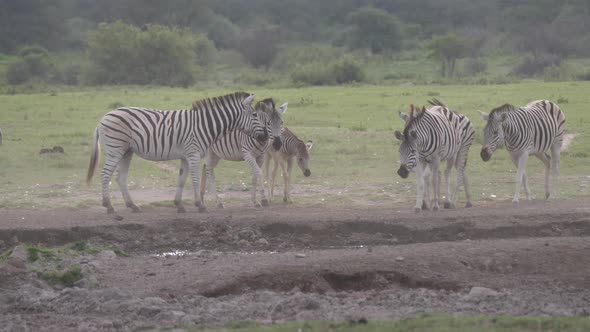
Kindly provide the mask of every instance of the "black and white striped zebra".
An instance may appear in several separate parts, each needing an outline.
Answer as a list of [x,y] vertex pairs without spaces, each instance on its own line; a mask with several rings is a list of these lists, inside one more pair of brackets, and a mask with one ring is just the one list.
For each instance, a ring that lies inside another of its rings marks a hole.
[[[274,190],[275,180],[279,164],[281,168],[284,181],[284,192],[283,201],[287,203],[292,203],[290,192],[291,174],[295,161],[305,177],[309,177],[311,173],[309,165],[310,161],[310,157],[309,152],[313,146],[313,141],[308,141],[305,143],[300,139],[285,126],[281,135],[282,145],[280,149],[272,148],[267,149],[265,160],[265,170],[268,186],[269,184],[269,194],[271,201],[274,196]],[[269,172],[270,160],[274,160],[274,166],[271,175]]]
[[[214,170],[220,160],[239,161],[245,161],[250,165],[252,173],[252,180],[251,197],[252,203],[255,207],[264,206],[268,206],[268,201],[265,194],[264,183],[262,180],[262,166],[264,158],[264,154],[270,146],[270,140],[262,141],[257,140],[239,130],[235,130],[227,133],[211,145],[206,155],[203,167],[200,192],[203,202],[207,181],[209,179],[210,192],[215,196],[218,207],[223,208],[223,202],[217,193]],[[267,124],[267,128],[271,135],[274,149],[280,149],[282,144],[281,139],[281,134],[283,121],[282,114],[286,111],[288,104],[284,103],[277,109],[273,100],[271,98],[258,102],[255,106],[261,121]],[[261,200],[260,205],[256,199],[256,192],[258,186]]]
[[96,126],[87,178],[88,184],[92,178],[99,159],[99,141],[105,149],[106,159],[101,173],[102,183],[102,203],[109,213],[114,213],[109,194],[109,184],[113,172],[118,169],[117,181],[120,187],[126,206],[139,213],[139,209],[131,199],[126,182],[130,162],[134,153],[145,159],[158,161],[180,159],[181,163],[177,191],[174,202],[179,212],[185,212],[182,202],[182,191],[189,171],[192,178],[196,205],[200,212],[207,211],[198,192],[200,179],[199,168],[201,159],[211,144],[220,137],[233,130],[242,130],[260,140],[268,140],[267,128],[259,121],[257,112],[250,106],[255,95],[243,92],[238,92],[222,96],[204,99],[194,103],[192,109],[165,111],[133,107],[120,107],[106,114]]
[[[517,107],[507,104],[494,109],[488,114],[481,112],[482,117],[487,123],[484,129],[484,140],[480,156],[484,162],[490,160],[493,153],[498,147],[505,145],[508,152],[514,164],[517,168],[515,193],[512,202],[518,205],[521,184],[523,184],[528,201],[531,197],[526,176],[526,165],[530,154],[534,155],[544,163],[545,169],[545,195],[547,199],[557,196],[557,179],[559,171],[560,151],[564,138],[566,121],[565,116],[559,107],[551,101],[545,100],[538,100],[530,103],[523,107]],[[553,183],[551,193],[549,189],[549,175],[552,167]],[[550,149],[551,157],[545,152]]]
[[409,117],[400,112],[400,116],[406,123],[403,133],[399,131],[395,131],[395,137],[401,141],[400,150],[400,167],[397,173],[403,178],[407,178],[410,171],[415,171],[417,176],[417,194],[415,211],[419,212],[421,208],[425,208],[424,197],[428,197],[425,190],[425,181],[429,181],[427,176],[427,166],[431,170],[433,194],[432,205],[433,210],[438,210],[440,193],[440,177],[439,166],[442,161],[447,161],[447,168],[445,175],[447,186],[447,194],[445,207],[452,207],[454,196],[450,189],[449,174],[454,165],[458,170],[457,188],[461,185],[465,186],[467,199],[467,207],[471,206],[468,182],[464,171],[468,151],[474,137],[469,120],[463,116],[451,111],[446,107],[437,105],[430,108],[415,108],[412,104]]

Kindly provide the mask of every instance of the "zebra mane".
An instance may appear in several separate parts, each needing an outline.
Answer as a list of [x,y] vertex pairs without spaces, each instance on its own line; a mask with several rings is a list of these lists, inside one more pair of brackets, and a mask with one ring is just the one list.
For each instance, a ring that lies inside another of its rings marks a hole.
[[222,96],[212,97],[194,101],[192,105],[192,110],[196,110],[207,109],[207,105],[210,104],[216,105],[219,103],[223,103],[228,100],[241,102],[252,94],[245,92],[236,92],[228,94]]
[[431,99],[433,100],[428,100],[428,103],[433,106],[439,106],[444,107],[446,108],[447,106],[441,101],[436,98]]
[[416,115],[414,115],[414,111],[415,109],[412,104],[412,108],[409,116],[409,120],[406,123],[403,132],[404,137],[409,140],[409,129],[412,125],[415,122],[422,118],[426,112],[420,112]]
[[491,119],[493,115],[498,114],[515,111],[517,108],[514,106],[510,104],[507,103],[503,105],[493,109],[489,115]]

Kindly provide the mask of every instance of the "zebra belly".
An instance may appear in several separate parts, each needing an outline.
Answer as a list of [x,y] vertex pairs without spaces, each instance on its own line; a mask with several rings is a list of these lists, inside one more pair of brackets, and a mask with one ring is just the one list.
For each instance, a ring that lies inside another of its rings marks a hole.
[[144,159],[152,161],[161,161],[170,160],[181,159],[185,157],[184,151],[178,148],[174,147],[171,150],[165,149],[162,151],[151,151],[147,153],[141,149],[136,146],[132,146],[132,150],[135,154]]

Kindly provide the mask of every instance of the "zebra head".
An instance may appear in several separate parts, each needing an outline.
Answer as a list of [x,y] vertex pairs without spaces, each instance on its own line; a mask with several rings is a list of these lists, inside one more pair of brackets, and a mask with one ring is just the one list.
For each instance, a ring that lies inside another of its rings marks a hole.
[[304,144],[301,140],[298,146],[296,158],[297,158],[297,163],[298,167],[302,170],[304,177],[308,177],[312,174],[309,167],[310,157],[309,152],[313,146],[313,142],[310,140]]
[[400,167],[397,172],[399,176],[405,179],[409,176],[409,172],[416,166],[418,157],[417,150],[417,145],[416,141],[417,137],[417,132],[414,130],[408,130],[406,135],[405,135],[399,131],[395,131],[395,137],[401,142],[399,150],[400,156]]
[[501,108],[505,108],[510,105],[505,105],[497,109],[494,109],[489,115],[483,112],[480,112],[481,116],[487,123],[483,130],[484,134],[484,138],[480,155],[483,161],[489,161],[494,151],[504,143],[504,133],[502,124],[505,122],[508,116],[506,112],[501,112],[495,111]]
[[250,94],[250,95],[243,99],[242,99],[241,103],[243,108],[243,111],[239,113],[239,117],[237,125],[239,129],[252,136],[259,141],[262,142],[266,141],[268,138],[268,130],[264,121],[261,117],[258,111],[252,107],[252,101],[254,97],[254,94]]
[[264,116],[264,120],[266,125],[267,131],[271,133],[272,137],[272,144],[274,149],[278,151],[282,147],[281,135],[283,128],[283,123],[282,116],[288,107],[288,103],[284,103],[277,109],[274,102],[272,98],[268,98],[256,104],[255,109],[259,110]]

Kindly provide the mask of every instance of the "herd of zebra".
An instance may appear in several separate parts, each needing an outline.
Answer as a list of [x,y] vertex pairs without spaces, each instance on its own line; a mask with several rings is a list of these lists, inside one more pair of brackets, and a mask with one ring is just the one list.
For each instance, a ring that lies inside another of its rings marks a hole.
[[[180,159],[181,164],[174,203],[178,212],[185,212],[182,202],[182,192],[189,172],[191,176],[196,204],[200,212],[207,211],[203,202],[207,180],[219,206],[223,206],[215,188],[214,168],[221,159],[247,162],[252,168],[251,200],[255,206],[268,205],[261,168],[265,164],[269,195],[272,200],[277,164],[281,166],[285,183],[283,201],[290,201],[290,174],[295,161],[305,176],[310,176],[309,157],[312,141],[305,143],[283,125],[282,115],[287,109],[287,102],[277,108],[272,99],[265,99],[252,106],[254,95],[243,92],[195,101],[191,109],[168,111],[131,107],[120,107],[106,114],[96,126],[87,178],[89,183],[98,164],[100,145],[104,146],[106,159],[101,172],[102,202],[108,213],[115,213],[110,200],[109,186],[112,175],[117,169],[117,180],[126,206],[136,212],[140,211],[131,198],[126,181],[131,158],[134,153],[145,159],[158,161]],[[403,132],[396,131],[395,136],[400,142],[400,167],[397,174],[406,179],[412,170],[417,176],[416,212],[426,209],[438,210],[440,194],[440,162],[446,162],[445,179],[447,190],[444,207],[453,208],[457,190],[464,186],[467,202],[465,207],[471,207],[471,197],[466,169],[469,150],[475,139],[475,130],[467,117],[446,107],[443,103],[434,99],[428,108],[410,106],[410,114],[398,113],[405,124]],[[525,169],[529,154],[538,157],[545,164],[545,193],[548,198],[556,195],[560,150],[565,133],[565,116],[557,105],[549,101],[539,100],[520,108],[507,104],[492,110],[489,114],[481,113],[486,122],[481,157],[486,162],[500,145],[504,145],[517,168],[516,187],[513,202],[518,204],[520,188],[523,184],[527,199],[531,199]],[[450,174],[453,167],[457,170],[457,186],[451,191]],[[552,192],[549,191],[549,175],[551,167],[553,171]],[[272,176],[269,170],[270,161],[275,161]],[[257,204],[256,193],[258,188],[261,201]],[[550,148],[551,156],[546,153]],[[201,160],[203,164],[200,174]]]

